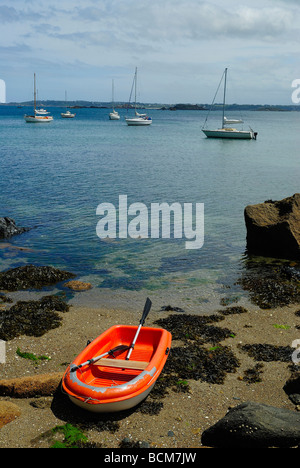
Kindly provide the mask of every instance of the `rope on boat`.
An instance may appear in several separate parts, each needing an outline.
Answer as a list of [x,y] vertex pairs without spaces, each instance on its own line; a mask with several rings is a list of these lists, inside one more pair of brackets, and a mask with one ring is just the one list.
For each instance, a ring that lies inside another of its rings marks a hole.
[[204,123],[202,127],[202,129],[204,128],[208,119],[213,106],[214,106],[215,100],[220,88],[221,84],[222,83],[225,72],[226,71],[224,71],[220,81],[217,89],[215,94],[211,105],[209,111],[207,115]]

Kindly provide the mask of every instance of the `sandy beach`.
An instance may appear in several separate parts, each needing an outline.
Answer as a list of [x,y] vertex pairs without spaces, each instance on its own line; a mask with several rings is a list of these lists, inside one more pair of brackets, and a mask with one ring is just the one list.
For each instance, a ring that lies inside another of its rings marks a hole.
[[[241,345],[250,344],[269,344],[275,346],[291,346],[293,341],[300,338],[300,317],[295,314],[300,308],[296,305],[264,310],[249,303],[246,313],[224,315],[224,319],[213,325],[222,328],[226,328],[232,331],[232,335],[219,343],[231,350],[238,360],[239,366],[235,372],[227,374],[222,384],[212,384],[199,380],[188,380],[189,391],[184,393],[168,388],[166,395],[158,401],[164,404],[156,414],[152,414],[143,403],[138,407],[126,412],[96,417],[75,407],[59,389],[53,397],[18,399],[7,397],[0,397],[0,401],[8,401],[18,405],[21,415],[0,429],[0,448],[48,448],[51,443],[51,429],[68,423],[80,427],[90,442],[104,448],[119,448],[125,439],[133,444],[142,442],[153,448],[201,448],[201,434],[225,415],[228,409],[246,401],[263,403],[280,408],[295,410],[295,406],[289,399],[283,388],[291,373],[288,367],[293,362],[262,362],[260,382],[252,383],[246,382],[244,372],[248,369],[253,369],[258,362],[241,349]],[[72,306],[68,312],[62,313],[62,326],[49,331],[40,338],[24,336],[17,337],[6,343],[6,364],[0,364],[1,379],[11,379],[24,376],[64,372],[67,366],[84,347],[87,341],[93,339],[110,326],[116,324],[137,324],[141,314],[140,310],[122,310],[118,308],[91,308]],[[155,321],[174,315],[173,311],[163,311],[158,307],[153,307],[147,319],[146,326],[156,326]],[[22,358],[15,353],[18,348],[22,351],[47,356],[52,359],[37,364]],[[187,345],[177,338],[172,343],[172,348]],[[155,401],[150,394],[146,402]],[[219,306],[218,310],[224,310],[228,308]],[[176,313],[182,317],[185,313]]]

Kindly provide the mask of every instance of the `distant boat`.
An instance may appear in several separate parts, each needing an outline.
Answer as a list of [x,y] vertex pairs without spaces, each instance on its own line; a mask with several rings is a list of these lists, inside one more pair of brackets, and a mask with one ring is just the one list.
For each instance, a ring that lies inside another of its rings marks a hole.
[[[50,113],[45,109],[41,107],[40,108],[36,108],[35,113],[41,115],[49,115]],[[38,94],[38,89],[37,92],[37,102],[39,101]],[[42,104],[39,105],[42,106]]]
[[224,117],[224,123],[227,124],[240,124],[244,123],[244,121],[239,119],[227,119],[227,117]]
[[136,68],[134,77],[135,97],[135,116],[130,118],[131,117],[125,117],[125,118],[127,125],[132,126],[140,126],[149,125],[153,122],[152,121],[151,117],[148,117],[147,114],[139,114],[136,110],[136,101],[137,81],[137,68]]
[[32,115],[24,115],[24,118],[27,123],[48,123],[53,121],[53,117],[49,115],[47,115],[48,113],[43,108],[41,114],[41,110],[37,110],[36,107],[36,75],[34,72],[34,114]]
[[73,118],[77,115],[74,113],[73,115],[68,109],[65,113],[61,113],[61,117],[64,118]]
[[225,117],[226,95],[227,73],[227,67],[223,73],[222,80],[224,77],[224,89],[223,106],[222,123],[222,127],[218,129],[212,130],[206,129],[204,128],[206,124],[207,118],[204,125],[202,129],[203,133],[209,138],[217,138],[238,139],[256,139],[257,135],[257,132],[254,132],[251,128],[248,130],[240,130],[233,128],[225,126],[231,124],[239,124],[244,122],[241,120],[230,120]]
[[62,113],[61,112],[61,117],[64,118],[73,118],[77,115],[75,113],[71,113],[68,109],[67,111],[67,92],[65,92],[66,109],[66,112]]
[[41,115],[48,115],[49,113],[46,109],[40,108],[42,109],[36,109],[35,113]]
[[109,115],[109,119],[112,120],[120,120],[120,116],[118,112],[114,109],[114,80],[112,80],[112,111]]

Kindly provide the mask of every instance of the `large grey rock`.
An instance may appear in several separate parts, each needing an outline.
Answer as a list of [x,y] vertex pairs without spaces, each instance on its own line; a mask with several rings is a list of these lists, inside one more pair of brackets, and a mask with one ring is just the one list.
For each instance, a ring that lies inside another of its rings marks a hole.
[[271,256],[277,258],[300,259],[300,193],[297,193],[292,196],[279,201],[267,201],[263,203],[255,205],[250,205],[246,207],[244,213],[247,232],[247,248],[250,253],[266,256]]
[[4,239],[12,237],[13,235],[17,235],[27,231],[29,230],[28,228],[20,227],[18,227],[13,219],[8,217],[0,217],[0,239]]
[[300,445],[300,414],[289,410],[252,402],[246,402],[230,410],[224,417],[214,425],[203,432],[201,441],[204,446],[228,448],[231,447],[240,448],[244,448],[293,447]]

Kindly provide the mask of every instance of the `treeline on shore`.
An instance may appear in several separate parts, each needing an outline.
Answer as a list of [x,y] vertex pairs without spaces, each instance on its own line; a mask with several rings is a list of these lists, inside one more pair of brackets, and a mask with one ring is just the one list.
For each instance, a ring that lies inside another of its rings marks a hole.
[[[137,108],[148,108],[164,110],[210,110],[219,110],[223,107],[222,103],[217,103],[212,106],[208,104],[198,104],[182,103],[172,104],[150,103],[137,103]],[[300,107],[297,105],[284,105],[252,104],[226,104],[226,110],[259,111],[271,111],[276,112],[299,111]],[[100,102],[84,101],[79,100],[79,101],[68,101],[68,107],[73,108],[112,108],[112,102]],[[51,100],[43,101],[43,106],[50,107],[65,107],[66,103],[63,101]],[[0,104],[3,106],[33,106],[33,101],[27,101],[25,102],[13,102],[5,104]],[[114,103],[114,107],[119,109],[126,108],[133,108],[132,104],[122,102]]]

